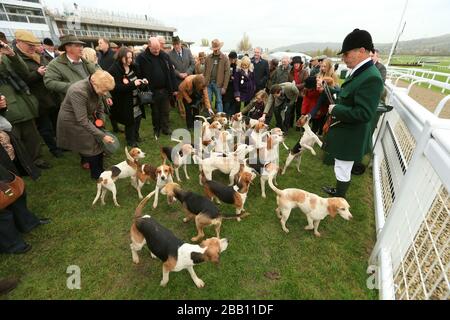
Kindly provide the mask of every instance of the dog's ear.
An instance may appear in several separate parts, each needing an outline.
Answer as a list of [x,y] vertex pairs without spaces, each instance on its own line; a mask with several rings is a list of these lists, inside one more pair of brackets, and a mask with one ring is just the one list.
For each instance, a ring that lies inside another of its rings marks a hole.
[[267,149],[270,150],[272,149],[273,145],[273,140],[270,134],[269,136],[268,134],[267,139]]
[[327,210],[328,211],[330,216],[333,218],[337,215],[338,206],[339,204],[339,200],[335,198],[330,198],[328,199],[327,200],[328,203]]

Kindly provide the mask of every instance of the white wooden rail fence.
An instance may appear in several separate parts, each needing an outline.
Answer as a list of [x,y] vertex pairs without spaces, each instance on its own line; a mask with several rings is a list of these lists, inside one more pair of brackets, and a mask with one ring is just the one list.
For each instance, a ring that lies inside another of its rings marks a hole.
[[[450,252],[449,248],[450,234],[450,120],[437,117],[450,96],[445,98],[434,114],[430,112],[408,95],[410,88],[399,88],[389,78],[386,83],[388,105],[393,105],[394,109],[381,117],[374,135],[373,175],[377,240],[369,261],[369,270],[378,270],[377,276],[380,299],[450,299]],[[429,79],[425,79],[412,74],[408,78],[413,81],[427,82],[445,89],[450,88],[448,84]],[[396,74],[397,70],[389,69],[389,74]]]

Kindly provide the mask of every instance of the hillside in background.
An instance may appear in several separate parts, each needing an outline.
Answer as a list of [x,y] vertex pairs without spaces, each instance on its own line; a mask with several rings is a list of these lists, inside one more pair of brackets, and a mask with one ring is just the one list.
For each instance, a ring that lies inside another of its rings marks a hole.
[[[424,38],[406,41],[400,41],[397,47],[396,54],[421,55],[450,55],[450,34],[428,38]],[[276,48],[270,51],[274,52],[281,51],[296,52],[313,53],[319,50],[323,51],[327,48],[335,51],[339,51],[341,47],[341,43],[329,42],[310,42],[306,43],[302,43]],[[391,43],[374,44],[383,54],[388,54],[392,45]]]

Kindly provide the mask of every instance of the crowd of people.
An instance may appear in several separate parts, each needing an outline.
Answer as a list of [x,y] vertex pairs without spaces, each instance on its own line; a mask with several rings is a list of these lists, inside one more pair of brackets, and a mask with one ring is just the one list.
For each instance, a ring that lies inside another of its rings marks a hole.
[[[150,90],[153,94],[150,109],[154,136],[149,139],[171,134],[170,115],[171,106],[178,109],[181,117],[185,118],[187,129],[193,129],[196,115],[223,112],[229,117],[239,112],[251,118],[270,125],[273,117],[277,126],[286,134],[292,128],[296,129],[295,122],[302,115],[308,114],[311,118],[313,131],[320,136],[328,113],[352,125],[331,131],[324,147],[336,160],[335,167],[337,186],[326,190],[330,194],[344,195],[350,181],[349,172],[354,162],[360,161],[366,151],[367,129],[361,124],[371,120],[372,111],[347,109],[330,101],[324,91],[325,87],[342,98],[340,102],[352,105],[359,102],[354,99],[356,81],[341,89],[332,60],[325,56],[314,57],[308,62],[299,56],[268,61],[263,58],[261,48],[255,48],[251,58],[246,54],[240,59],[235,51],[225,54],[221,51],[223,43],[215,38],[211,43],[212,54],[200,53],[195,57],[176,35],[171,48],[167,48],[163,37],[152,37],[142,51],[131,47],[114,45],[106,39],[99,38],[97,50],[88,47],[74,35],[61,36],[59,46],[55,47],[51,39],[38,40],[30,31],[18,30],[11,44],[0,33],[0,173],[2,182],[11,182],[15,176],[29,175],[33,180],[39,178],[40,170],[52,168],[41,156],[41,137],[54,157],[63,157],[66,151],[78,153],[81,167],[89,170],[92,178],[97,180],[103,170],[104,146],[115,142],[113,137],[105,132],[105,117],[109,116],[113,131],[118,135],[123,127],[127,146],[138,146],[145,138],[140,135],[141,120],[146,117],[145,105],[140,102],[140,93]],[[13,205],[0,210],[0,253],[25,253],[32,247],[24,242],[20,234],[51,221],[39,218],[27,209],[25,191]],[[344,61],[352,70],[349,81],[374,64],[385,81],[386,70],[380,62],[370,36],[366,31],[356,29],[344,41],[342,52]],[[381,81],[366,94],[375,100],[382,87]],[[355,138],[355,132],[360,132],[361,138]]]

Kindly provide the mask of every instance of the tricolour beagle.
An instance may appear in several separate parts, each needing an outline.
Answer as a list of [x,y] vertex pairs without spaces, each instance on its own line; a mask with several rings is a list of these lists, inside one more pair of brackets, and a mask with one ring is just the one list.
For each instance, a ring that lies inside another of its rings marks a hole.
[[135,216],[130,231],[131,242],[130,246],[134,263],[139,263],[139,258],[138,253],[146,243],[152,256],[158,258],[163,262],[162,271],[163,275],[160,284],[162,287],[166,286],[169,280],[169,272],[176,272],[187,269],[193,281],[198,288],[203,288],[205,284],[196,274],[193,268],[196,264],[209,261],[218,264],[220,260],[220,253],[227,249],[228,245],[227,239],[211,238],[204,241],[199,245],[195,245],[184,242],[174,235],[171,231],[160,224],[153,218],[147,215],[142,217],[142,212],[145,205],[152,195],[150,193],[146,198],[142,200],[135,212]]
[[168,183],[173,182],[173,168],[165,164],[155,167],[149,164],[145,164],[143,165],[139,165],[137,170],[136,177],[132,183],[138,192],[139,198],[142,199],[143,197],[141,191],[143,185],[151,180],[155,181],[156,183],[154,191],[155,198],[153,204],[153,208],[156,208],[158,203],[159,191]]
[[211,225],[215,227],[216,237],[220,239],[220,231],[223,219],[236,219],[247,216],[243,214],[232,217],[225,217],[220,214],[219,210],[212,201],[204,196],[194,193],[194,192],[182,190],[178,184],[174,183],[170,183],[161,189],[161,193],[168,196],[169,203],[173,203],[176,199],[181,203],[186,216],[182,221],[186,223],[193,219],[195,219],[196,228],[198,233],[195,237],[191,238],[191,241],[196,242],[200,240],[205,236],[203,228]]
[[100,197],[102,205],[105,205],[105,200],[106,194],[108,190],[112,192],[113,199],[115,206],[120,206],[117,200],[117,189],[115,183],[118,179],[121,179],[130,177],[133,179],[136,175],[137,170],[139,165],[137,160],[145,157],[145,153],[141,149],[137,148],[132,148],[129,153],[127,147],[125,147],[125,153],[127,158],[128,159],[118,164],[113,166],[108,170],[104,170],[97,181],[97,193],[92,205],[95,205]]
[[[234,205],[236,209],[236,215],[240,216],[242,212],[245,212],[244,206],[246,201],[250,185],[253,180],[256,176],[256,174],[252,172],[244,172],[244,164],[242,164],[241,169],[238,175],[237,185],[233,186],[226,186],[219,182],[212,180],[207,180],[204,174],[202,174],[202,181],[204,188],[205,195],[213,201],[214,199],[219,205],[221,201],[225,203]],[[240,218],[237,219],[240,221]]]

